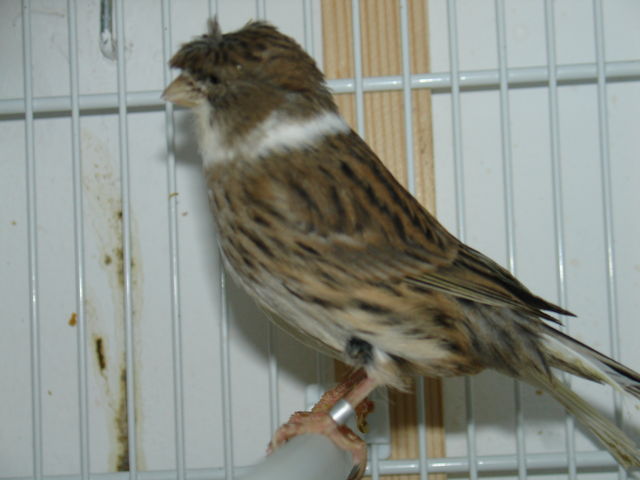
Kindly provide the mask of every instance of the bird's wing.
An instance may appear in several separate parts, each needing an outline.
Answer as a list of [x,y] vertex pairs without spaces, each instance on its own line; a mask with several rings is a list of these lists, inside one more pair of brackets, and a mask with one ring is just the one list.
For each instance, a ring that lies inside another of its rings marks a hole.
[[272,186],[271,199],[289,230],[288,240],[297,253],[282,258],[285,263],[294,258],[305,270],[306,275],[326,278],[345,275],[369,284],[410,284],[430,288],[458,298],[489,305],[510,307],[536,317],[558,322],[543,311],[572,315],[569,312],[534,295],[509,272],[487,257],[462,243],[452,235],[400,185],[368,146],[352,131],[347,141],[339,137],[329,141],[310,157],[309,152],[289,152],[282,158],[273,160],[276,167],[265,167]]
[[418,274],[408,275],[405,280],[410,283],[422,285],[462,298],[484,304],[510,307],[560,324],[557,319],[545,313],[547,311],[573,316],[572,313],[533,294],[519,281],[505,269],[489,258],[465,245],[461,244],[456,258],[448,265],[442,266],[433,271],[427,270]]
[[[454,297],[487,305],[512,308],[533,317],[539,317],[557,323],[561,322],[544,312],[547,311],[573,316],[573,314],[535,295],[505,269],[489,258],[465,245],[456,241],[451,247],[455,254],[437,255],[433,250],[426,251],[415,245],[399,245],[384,238],[369,234],[367,240],[361,237],[359,246],[353,239],[347,244],[332,236],[326,238],[328,254],[337,265],[347,265],[353,276],[362,282],[393,285],[406,284],[435,290]],[[375,244],[371,243],[374,236]]]

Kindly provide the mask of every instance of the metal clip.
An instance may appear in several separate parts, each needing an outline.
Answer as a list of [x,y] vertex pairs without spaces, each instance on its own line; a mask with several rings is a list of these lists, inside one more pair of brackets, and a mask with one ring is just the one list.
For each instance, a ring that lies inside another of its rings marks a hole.
[[113,26],[113,4],[112,0],[101,0],[100,7],[100,50],[105,57],[110,60],[115,60],[117,56],[116,47],[116,41]]

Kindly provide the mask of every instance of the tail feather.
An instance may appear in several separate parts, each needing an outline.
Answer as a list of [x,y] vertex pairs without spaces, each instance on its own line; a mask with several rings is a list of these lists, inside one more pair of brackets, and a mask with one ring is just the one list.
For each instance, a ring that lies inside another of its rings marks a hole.
[[561,381],[555,377],[547,375],[541,372],[536,372],[528,380],[532,383],[542,388],[548,392],[572,415],[598,439],[624,468],[640,468],[640,451],[631,439],[620,429],[570,389]]
[[[621,392],[630,394],[640,400],[640,374],[578,341],[545,324],[545,333],[542,345],[550,366],[560,369],[595,382],[606,384]],[[625,433],[554,376],[537,371],[533,373],[533,382],[546,390],[555,398],[604,445],[620,464],[627,468],[640,466],[640,450]]]
[[603,354],[549,326],[545,325],[544,349],[547,351],[550,365],[557,368],[593,381],[610,385],[616,390],[630,394],[640,400],[640,374]]

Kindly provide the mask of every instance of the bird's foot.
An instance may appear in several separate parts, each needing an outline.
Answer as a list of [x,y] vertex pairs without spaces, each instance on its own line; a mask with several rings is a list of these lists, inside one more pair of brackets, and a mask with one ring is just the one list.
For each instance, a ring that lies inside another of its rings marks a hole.
[[[351,453],[354,465],[358,466],[357,470],[350,476],[351,480],[356,480],[362,477],[366,468],[367,456],[367,448],[365,442],[348,427],[343,425],[338,425],[331,417],[329,412],[336,403],[366,380],[366,375],[356,372],[344,382],[326,392],[314,406],[310,412],[296,412],[276,431],[268,448],[268,454],[273,452],[293,437],[307,433],[324,435],[341,449]],[[357,426],[362,432],[366,431],[366,417],[373,409],[373,402],[365,398],[355,408]]]

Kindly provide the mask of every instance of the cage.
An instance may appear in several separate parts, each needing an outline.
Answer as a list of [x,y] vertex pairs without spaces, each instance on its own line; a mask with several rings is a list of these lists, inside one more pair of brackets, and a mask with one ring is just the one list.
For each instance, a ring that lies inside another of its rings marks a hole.
[[[2,146],[0,224],[2,252],[3,332],[0,336],[0,479],[200,479],[237,477],[261,458],[272,431],[292,412],[307,407],[316,389],[334,379],[335,365],[274,328],[222,271],[188,113],[161,102],[160,93],[173,77],[166,62],[179,45],[204,31],[206,18],[217,14],[224,32],[237,28],[252,18],[265,18],[296,39],[320,62],[346,118],[370,142],[396,175],[452,232],[512,270],[535,292],[579,314],[564,327],[570,334],[636,369],[640,368],[638,313],[640,309],[640,223],[635,209],[640,205],[640,138],[635,131],[640,102],[640,5],[637,1],[507,0],[138,0],[7,0],[0,3],[0,142]],[[371,446],[368,475],[399,480],[459,478],[629,478],[625,471],[544,393],[489,371],[469,379],[417,380],[414,394],[391,393],[377,407],[387,413],[390,426]],[[639,443],[640,403],[579,379],[568,379],[574,389],[612,417]]]

